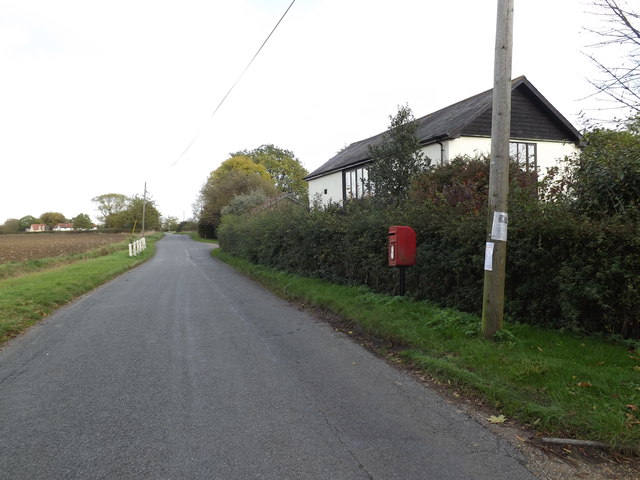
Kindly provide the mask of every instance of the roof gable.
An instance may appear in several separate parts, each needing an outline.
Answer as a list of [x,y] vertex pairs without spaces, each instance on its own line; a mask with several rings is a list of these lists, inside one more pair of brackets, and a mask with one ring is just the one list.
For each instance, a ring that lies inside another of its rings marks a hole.
[[[581,138],[579,133],[535,88],[524,76],[514,80],[514,85],[512,89],[510,137],[514,139],[532,139],[579,142]],[[458,134],[464,136],[491,136],[492,104],[464,126]],[[491,95],[489,96],[492,103]]]
[[[512,81],[512,103],[511,138],[567,141],[577,143],[581,137],[579,133],[540,93],[523,75]],[[461,136],[491,136],[491,124],[493,89],[490,89],[420,118],[416,119],[419,124],[416,134],[422,146],[441,140],[457,138]],[[367,146],[381,143],[387,131],[371,137],[351,144],[306,177],[307,180],[371,161]]]

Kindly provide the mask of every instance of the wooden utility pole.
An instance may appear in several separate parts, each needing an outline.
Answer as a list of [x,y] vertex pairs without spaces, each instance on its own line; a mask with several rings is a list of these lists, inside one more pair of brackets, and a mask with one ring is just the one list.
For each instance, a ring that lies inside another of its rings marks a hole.
[[485,255],[482,324],[482,335],[491,336],[503,328],[504,297],[508,216],[507,212],[509,177],[509,152],[511,109],[511,78],[514,0],[498,0],[494,71],[491,150],[487,238]]
[[141,237],[145,236],[144,235],[145,227],[146,207],[146,191],[147,193],[146,184],[146,180],[144,184],[143,205],[142,220]]

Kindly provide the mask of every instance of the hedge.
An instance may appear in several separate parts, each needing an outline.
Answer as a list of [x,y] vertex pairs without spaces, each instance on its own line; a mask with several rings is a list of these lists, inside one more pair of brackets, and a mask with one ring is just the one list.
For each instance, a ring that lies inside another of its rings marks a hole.
[[[416,231],[418,240],[417,265],[407,270],[406,293],[418,300],[432,300],[442,305],[480,314],[483,284],[483,259],[487,216],[485,210],[469,209],[467,204],[452,205],[423,199],[410,201],[401,208],[382,207],[370,199],[347,202],[344,207],[333,206],[323,209],[288,208],[246,216],[225,216],[218,230],[220,245],[227,252],[252,262],[295,273],[341,283],[367,285],[375,291],[393,294],[398,293],[398,271],[387,266],[387,230],[389,225],[411,225]],[[562,329],[619,334],[625,337],[640,338],[640,229],[637,223],[620,216],[594,220],[571,211],[566,205],[514,198],[510,207],[505,312],[508,320]]]

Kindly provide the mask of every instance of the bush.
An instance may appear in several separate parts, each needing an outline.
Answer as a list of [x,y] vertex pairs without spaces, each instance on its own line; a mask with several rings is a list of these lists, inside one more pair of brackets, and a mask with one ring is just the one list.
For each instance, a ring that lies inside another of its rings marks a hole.
[[254,208],[266,202],[267,200],[267,196],[262,189],[257,189],[248,193],[235,196],[228,205],[222,208],[221,215],[241,215],[249,212]]
[[612,130],[598,129],[585,134],[587,144],[581,155],[571,162],[572,174],[571,192],[575,198],[575,205],[578,210],[594,218],[636,212],[640,205],[640,136],[637,131],[631,130],[618,131]]

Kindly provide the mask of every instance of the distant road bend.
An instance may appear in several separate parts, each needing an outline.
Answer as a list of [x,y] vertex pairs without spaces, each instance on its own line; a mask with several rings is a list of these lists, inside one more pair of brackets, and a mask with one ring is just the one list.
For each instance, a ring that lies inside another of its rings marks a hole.
[[430,391],[314,317],[277,298],[210,256],[210,245],[195,242],[183,235],[168,235],[159,242],[156,257],[62,309],[0,350],[0,479],[270,479],[535,480],[519,454],[505,442]]

